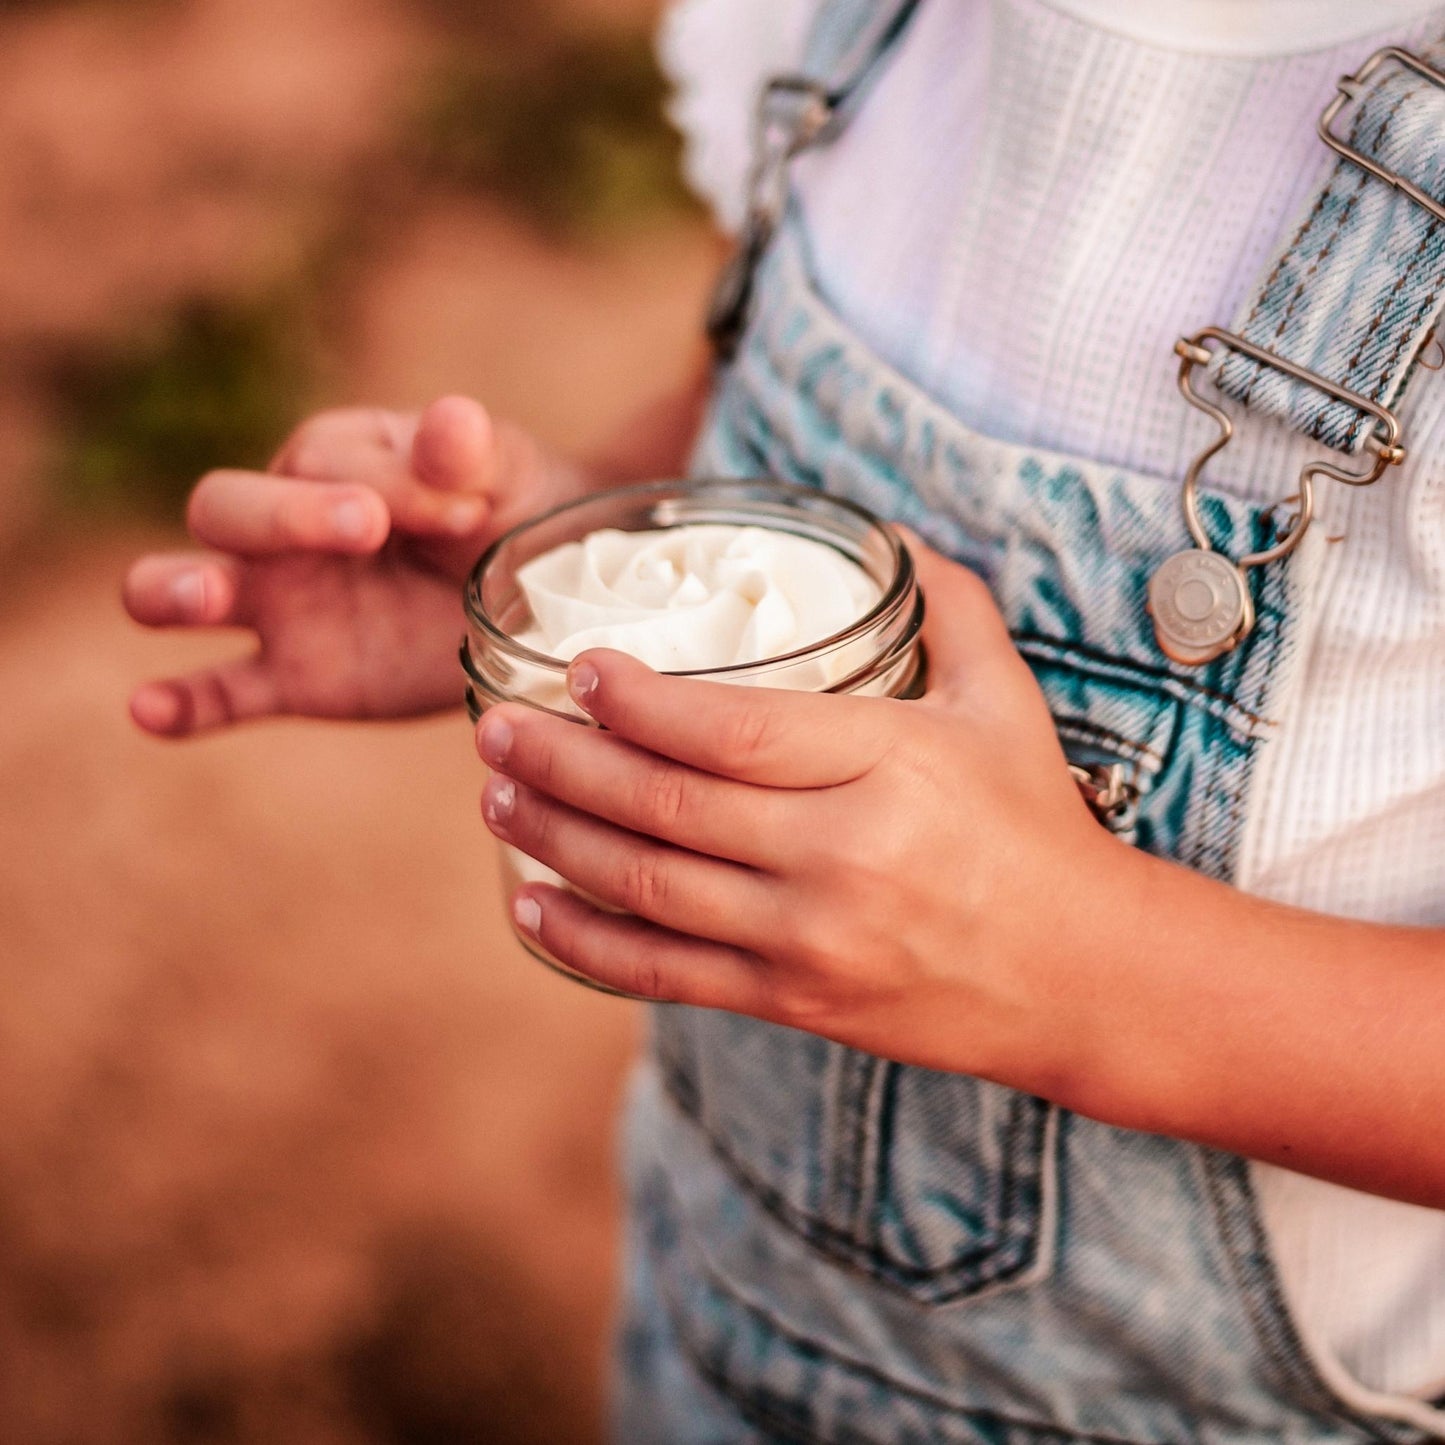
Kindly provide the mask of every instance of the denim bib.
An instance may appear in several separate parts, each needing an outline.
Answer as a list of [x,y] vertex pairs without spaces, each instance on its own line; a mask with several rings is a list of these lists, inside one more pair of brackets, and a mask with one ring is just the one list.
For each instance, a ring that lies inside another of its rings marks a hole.
[[[855,1445],[1063,1445],[1243,1445],[1247,1442],[1413,1442],[1428,1438],[1415,1424],[1357,1413],[1319,1379],[1286,1312],[1242,1158],[1107,1126],[990,1082],[892,1063],[807,1034],[724,1013],[664,1005],[653,1010],[653,1046],[635,1081],[628,1118],[629,1264],[614,1432],[627,1445],[713,1445],[768,1440]],[[932,545],[984,575],[1046,697],[1071,762],[1120,764],[1137,800],[1119,826],[1135,845],[1227,881],[1233,874],[1252,777],[1294,685],[1323,537],[1308,534],[1285,566],[1261,568],[1254,583],[1257,624],[1236,649],[1198,669],[1161,658],[1146,607],[1150,573],[1188,543],[1176,482],[993,439],[968,428],[864,345],[813,285],[805,223],[795,208],[784,208],[752,280],[747,325],[722,373],[695,461],[696,475],[774,477],[823,488],[913,527]],[[1279,514],[1205,489],[1199,501],[1211,537],[1231,556],[1262,550],[1280,533]]]

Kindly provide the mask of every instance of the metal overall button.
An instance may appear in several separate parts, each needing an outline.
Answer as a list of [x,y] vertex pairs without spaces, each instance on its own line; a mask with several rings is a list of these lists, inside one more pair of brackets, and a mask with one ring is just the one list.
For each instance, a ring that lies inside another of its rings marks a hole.
[[1153,574],[1148,587],[1148,604],[1162,650],[1173,660],[1186,664],[1207,662],[1235,645],[1251,629],[1253,606],[1248,584],[1240,568],[1216,551],[1195,548],[1172,556]]
[[[1185,522],[1196,546],[1166,559],[1153,573],[1148,590],[1148,606],[1160,650],[1171,660],[1185,666],[1202,666],[1235,648],[1253,630],[1255,618],[1247,571],[1282,560],[1298,546],[1314,516],[1314,478],[1322,475],[1356,486],[1374,483],[1388,466],[1401,463],[1407,455],[1399,443],[1400,426],[1392,412],[1365,397],[1221,328],[1209,327],[1176,343],[1175,350],[1181,359],[1178,384],[1187,401],[1217,422],[1219,432],[1193,460],[1185,476],[1182,499]],[[1197,484],[1207,462],[1231,440],[1235,424],[1221,408],[1195,391],[1191,379],[1194,366],[1207,366],[1212,357],[1208,341],[1237,351],[1262,365],[1280,371],[1373,418],[1376,425],[1364,442],[1374,459],[1368,472],[1350,472],[1320,459],[1307,463],[1299,476],[1297,513],[1281,538],[1274,544],[1232,561],[1214,548],[1200,513]]]

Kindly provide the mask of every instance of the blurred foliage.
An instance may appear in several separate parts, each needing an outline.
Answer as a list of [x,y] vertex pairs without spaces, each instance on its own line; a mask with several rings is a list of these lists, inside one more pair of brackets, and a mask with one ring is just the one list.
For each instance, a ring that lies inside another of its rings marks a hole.
[[216,465],[264,466],[304,407],[310,373],[303,310],[293,294],[282,293],[257,301],[191,300],[127,342],[63,359],[51,379],[61,413],[65,446],[60,478],[65,497],[87,507],[123,504],[174,518],[197,476]]
[[403,142],[403,161],[425,179],[505,200],[551,230],[592,230],[660,210],[694,205],[681,180],[681,140],[663,116],[666,87],[648,36],[628,31],[554,35],[545,43],[474,45],[435,76]]
[[[93,343],[62,360],[49,379],[63,425],[61,496],[88,508],[124,506],[174,518],[195,479],[210,467],[263,465],[302,411],[318,366],[314,326],[364,266],[366,253],[405,221],[410,201],[429,186],[496,199],[555,234],[594,235],[622,222],[696,205],[680,179],[681,140],[662,113],[667,91],[648,35],[629,28],[571,29],[546,0],[527,6],[498,6],[479,0],[412,0],[445,37],[444,60],[421,83],[421,97],[395,121],[389,164],[359,166],[353,189],[338,188],[334,214],[300,270],[259,302],[193,298],[135,333]],[[3,12],[94,0],[0,0]]]

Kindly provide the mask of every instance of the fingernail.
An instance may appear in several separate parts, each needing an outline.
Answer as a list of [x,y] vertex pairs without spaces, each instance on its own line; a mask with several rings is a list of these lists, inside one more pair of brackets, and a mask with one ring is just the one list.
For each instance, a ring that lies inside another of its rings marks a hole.
[[180,574],[173,579],[170,585],[174,603],[183,614],[194,615],[203,611],[205,602],[205,582],[200,572],[192,570]]
[[444,523],[447,529],[456,535],[466,535],[475,530],[481,521],[487,505],[487,498],[480,496],[467,496],[450,502],[444,512]]
[[353,500],[340,502],[333,508],[331,519],[334,534],[341,540],[359,542],[368,536],[370,529],[370,520],[368,510],[361,502]]
[[480,751],[484,760],[494,766],[501,766],[506,760],[512,747],[514,736],[512,726],[505,718],[498,716],[489,716],[482,723],[479,735]]
[[484,796],[483,809],[484,816],[488,823],[497,827],[503,827],[513,812],[516,800],[516,786],[511,780],[503,778],[493,778],[487,785]]
[[588,662],[579,662],[573,664],[568,673],[568,689],[573,700],[581,707],[590,710],[590,704],[599,685],[600,679],[594,667]]
[[539,935],[542,918],[542,909],[540,904],[534,897],[523,895],[514,900],[512,907],[512,916],[517,928],[522,932],[534,937]]

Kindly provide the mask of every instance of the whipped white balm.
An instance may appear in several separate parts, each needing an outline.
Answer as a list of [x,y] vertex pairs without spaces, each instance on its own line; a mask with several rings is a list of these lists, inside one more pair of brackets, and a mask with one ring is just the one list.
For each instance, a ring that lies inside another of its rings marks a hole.
[[[911,560],[896,534],[864,509],[809,488],[764,481],[649,484],[591,495],[538,517],[497,540],[474,569],[465,594],[468,634],[462,653],[473,719],[498,702],[521,702],[594,727],[566,691],[566,664],[583,651],[600,647],[624,651],[660,671],[704,675],[710,682],[906,699],[923,691],[923,660],[917,641],[923,611]],[[509,892],[523,881],[565,882],[512,847],[502,847],[502,877]],[[522,944],[545,963],[569,972],[530,938]]]
[[[532,650],[566,661],[594,646],[622,650],[660,671],[699,671],[757,662],[798,651],[846,630],[878,603],[882,588],[855,562],[824,542],[762,527],[703,523],[636,532],[607,528],[551,550],[519,568],[516,577],[534,622],[516,638]],[[820,657],[812,683],[826,687],[846,674],[847,648]],[[791,678],[787,686],[805,688],[804,679]]]

